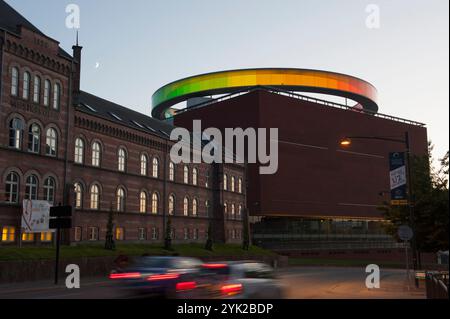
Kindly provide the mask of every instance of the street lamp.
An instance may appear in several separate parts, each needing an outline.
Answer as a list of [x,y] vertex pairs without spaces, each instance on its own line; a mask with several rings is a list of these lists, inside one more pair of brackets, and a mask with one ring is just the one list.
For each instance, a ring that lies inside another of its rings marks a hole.
[[[349,147],[352,143],[352,139],[362,139],[377,140],[401,143],[405,145],[406,151],[407,178],[408,186],[408,194],[409,222],[410,226],[413,231],[412,246],[412,250],[413,268],[415,272],[417,269],[417,247],[414,216],[413,191],[411,177],[410,152],[410,146],[409,133],[405,131],[404,139],[396,138],[373,136],[348,136],[341,139],[339,143],[343,147]],[[415,282],[417,288],[418,286],[418,281],[416,277]]]

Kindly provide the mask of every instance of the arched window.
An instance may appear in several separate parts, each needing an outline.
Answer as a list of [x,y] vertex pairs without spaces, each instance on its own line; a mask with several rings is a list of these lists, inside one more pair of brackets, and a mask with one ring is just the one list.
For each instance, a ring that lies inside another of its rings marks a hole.
[[153,157],[152,166],[152,175],[154,178],[158,178],[159,174],[159,160],[155,157],[154,159]]
[[141,154],[140,159],[140,174],[144,176],[148,175],[147,174],[147,166],[148,160],[146,155],[145,154]]
[[75,183],[74,185],[75,199],[75,208],[82,208],[82,198],[83,194],[82,187],[79,183]]
[[44,81],[44,97],[43,102],[45,106],[49,106],[50,104],[50,97],[51,83],[48,79]]
[[208,200],[206,200],[205,203],[205,209],[206,217],[209,217],[210,211],[210,204]]
[[99,195],[100,197],[99,186],[95,184],[91,186],[90,193],[90,209],[94,210],[98,210],[99,208]]
[[239,178],[238,181],[238,192],[241,193],[242,193],[242,178]]
[[189,214],[189,200],[186,196],[183,201],[183,212],[184,216],[188,216]]
[[159,201],[159,197],[157,193],[155,191],[152,195],[152,214],[157,214],[158,212]]
[[243,210],[242,205],[239,205],[238,207],[237,218],[240,219],[242,218],[242,208]]
[[235,204],[232,204],[231,207],[231,219],[235,219]]
[[29,72],[25,72],[23,76],[22,96],[22,98],[27,100],[29,99],[30,87],[30,83],[31,77],[30,79],[30,74]]
[[38,125],[37,124],[33,124],[29,126],[28,137],[28,151],[34,153],[39,153],[40,145],[40,129]]
[[228,207],[227,203],[224,203],[224,210],[225,218],[227,216],[228,212]]
[[19,73],[18,68],[14,67],[13,67],[11,71],[11,95],[16,96],[18,95],[18,91]]
[[126,167],[126,153],[124,149],[123,148],[119,148],[118,153],[118,170],[124,172]]
[[25,199],[36,200],[37,200],[38,196],[37,194],[38,188],[38,180],[36,176],[34,175],[30,175],[26,180],[26,186],[25,195]]
[[169,179],[170,181],[174,181],[175,179],[175,164],[172,162],[170,162],[169,165]]
[[192,204],[192,214],[193,216],[197,216],[198,212],[198,203],[197,199],[194,198]]
[[9,146],[17,149],[21,149],[22,141],[22,133],[24,125],[22,120],[18,118],[12,118],[9,124]]
[[147,211],[147,195],[145,191],[141,191],[140,194],[139,201],[140,213],[146,213]]
[[74,159],[75,163],[82,164],[83,164],[84,156],[84,141],[80,138],[76,138],[75,143],[75,148]]
[[5,201],[9,203],[18,203],[19,187],[19,178],[18,174],[14,172],[10,172],[7,177],[6,179],[5,196]]
[[198,172],[197,168],[193,168],[192,173],[192,181],[193,185],[197,185],[198,183]]
[[119,187],[117,190],[116,195],[116,210],[119,212],[123,212],[125,209],[125,192],[123,188]]
[[53,93],[53,109],[58,110],[60,107],[60,94],[61,88],[59,84],[57,83],[54,84]]
[[235,178],[233,175],[231,178],[231,191],[234,192],[235,190]]
[[223,176],[223,189],[226,190],[228,189],[228,177],[225,173]]
[[[55,129],[53,128],[48,128],[46,134],[46,154],[50,156],[56,156],[57,154],[57,133]],[[81,154],[81,162],[82,160],[82,152]],[[80,139],[81,142],[83,143],[84,142]],[[81,147],[82,149],[84,148],[82,147]]]
[[183,180],[185,184],[188,184],[189,182],[189,169],[187,165],[185,165],[183,171]]
[[40,101],[41,82],[41,80],[39,76],[35,75],[34,78],[34,83],[33,98],[33,102],[35,103],[39,103]]
[[54,178],[50,177],[49,177],[45,179],[44,184],[44,199],[52,204],[54,203],[55,195],[55,190],[56,184]]
[[92,166],[98,167],[100,166],[101,154],[101,147],[99,142],[94,142],[92,145]]
[[174,195],[170,195],[168,199],[168,214],[170,215],[174,215],[175,199]]

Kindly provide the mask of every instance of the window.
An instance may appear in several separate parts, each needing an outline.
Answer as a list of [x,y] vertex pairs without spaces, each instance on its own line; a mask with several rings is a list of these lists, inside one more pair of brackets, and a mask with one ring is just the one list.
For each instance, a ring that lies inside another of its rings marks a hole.
[[231,207],[231,219],[235,219],[235,204],[232,204]]
[[90,209],[94,210],[98,210],[99,208],[99,189],[98,185],[95,184],[91,186],[90,193]]
[[125,240],[124,239],[124,228],[122,227],[117,227],[116,230],[115,235],[115,239],[119,241]]
[[224,203],[224,212],[225,218],[227,215],[228,211],[228,207],[227,203]]
[[34,153],[39,153],[40,145],[40,129],[38,125],[37,124],[33,124],[29,127],[28,136],[28,151]]
[[188,240],[189,238],[189,230],[188,228],[184,228],[183,230],[184,236],[184,240]]
[[27,233],[23,232],[22,235],[22,242],[33,242],[34,240],[34,233]]
[[19,73],[18,68],[14,67],[13,67],[11,71],[11,95],[16,96],[18,95],[18,91]]
[[75,227],[74,230],[74,241],[79,242],[82,240],[82,228],[80,227]]
[[169,235],[171,239],[176,239],[176,232],[175,228],[171,228],[170,230],[170,234]]
[[197,229],[193,229],[193,236],[192,236],[193,238],[191,239],[196,240],[199,238],[199,230]]
[[183,212],[184,216],[188,216],[189,212],[188,213],[189,207],[189,200],[186,196],[183,201]]
[[152,214],[157,214],[158,212],[159,197],[157,193],[156,192],[152,194]]
[[30,175],[26,180],[26,186],[25,195],[25,199],[37,200],[38,178],[34,175]]
[[10,172],[7,177],[6,179],[5,196],[5,201],[9,203],[18,203],[19,178],[18,174],[14,172]]
[[192,175],[192,181],[193,185],[197,185],[198,183],[198,172],[197,168],[193,168]]
[[60,95],[61,88],[59,84],[57,83],[54,84],[53,95],[53,109],[58,110],[59,110],[60,106]]
[[92,166],[98,167],[100,166],[101,152],[101,147],[99,142],[94,142],[92,145]]
[[116,210],[119,212],[123,212],[125,209],[125,192],[123,188],[119,187],[116,193]]
[[40,241],[43,242],[50,242],[52,241],[53,233],[51,232],[41,232],[40,235]]
[[152,240],[157,240],[158,238],[158,229],[156,227],[152,227],[152,234],[151,236]]
[[148,163],[147,156],[145,154],[141,154],[140,161],[140,174],[144,176],[148,175],[147,174],[147,161]]
[[139,200],[139,212],[142,213],[146,213],[147,209],[147,195],[145,191],[141,191],[140,193]]
[[30,74],[29,72],[25,72],[23,76],[23,81],[22,94],[22,98],[26,100],[30,99],[29,98],[30,88]]
[[49,106],[50,104],[50,96],[51,84],[49,80],[45,80],[44,83],[44,98],[43,102],[45,106]]
[[75,163],[82,164],[83,164],[84,150],[84,141],[80,138],[76,138],[75,143],[75,150],[74,159]]
[[2,242],[14,242],[15,240],[15,231],[16,231],[15,227],[11,226],[4,226],[2,229]]
[[241,193],[242,193],[242,178],[239,178],[238,181],[238,192]]
[[242,217],[242,205],[240,205],[238,206],[237,219],[241,219]]
[[228,189],[228,177],[225,173],[223,176],[223,189],[226,190]]
[[[55,129],[53,128],[48,128],[46,134],[46,155],[52,156],[56,156],[57,154],[57,133]],[[81,162],[83,157],[82,154],[82,150],[81,152]],[[81,138],[80,141],[82,142]]]
[[197,216],[198,210],[198,203],[197,199],[193,199],[192,206],[192,214],[193,216]]
[[138,240],[146,240],[146,229],[144,228],[138,228]]
[[232,232],[232,237],[231,235],[232,239],[236,239],[236,230],[234,229],[233,228],[231,234]]
[[89,241],[96,241],[100,238],[99,237],[98,227],[89,227],[88,230],[89,237]]
[[152,175],[155,179],[156,178],[159,176],[159,160],[155,157],[154,159],[153,157],[152,166]]
[[233,175],[231,178],[231,191],[234,192],[235,192],[235,178]]
[[33,98],[33,102],[35,103],[39,103],[40,101],[40,95],[41,85],[41,81],[40,77],[36,75],[35,77],[34,75],[34,83]]
[[170,162],[169,165],[169,179],[170,181],[174,181],[175,179],[175,164],[172,162]]
[[52,204],[54,203],[55,195],[55,191],[56,183],[54,179],[55,178],[49,177],[45,179],[44,184],[44,199]]
[[205,187],[208,188],[209,186],[209,172],[206,172],[205,179]]
[[9,146],[17,149],[21,149],[22,134],[23,128],[23,123],[21,119],[17,118],[13,118],[10,122],[9,131]]
[[125,171],[126,163],[126,153],[124,149],[123,148],[119,148],[118,155],[118,170],[123,172]]
[[172,195],[170,195],[168,201],[168,213],[169,215],[173,215],[174,213],[175,197]]
[[82,196],[83,192],[82,191],[82,187],[79,183],[75,183],[74,185],[75,199],[75,208],[82,208]]
[[183,179],[185,184],[188,184],[189,182],[189,170],[188,166],[185,165],[183,171]]
[[206,212],[204,213],[206,213],[206,217],[209,217],[210,211],[210,204],[208,200],[206,201],[205,202],[205,208]]

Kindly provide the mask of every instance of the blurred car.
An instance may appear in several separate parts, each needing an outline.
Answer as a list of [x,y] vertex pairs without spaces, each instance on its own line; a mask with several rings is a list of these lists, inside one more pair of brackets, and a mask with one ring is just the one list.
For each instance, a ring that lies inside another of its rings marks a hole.
[[122,269],[121,268],[111,271],[109,278],[114,281],[126,292],[133,295],[162,297],[169,298],[194,298],[196,291],[195,289],[197,285],[195,279],[200,272],[202,263],[199,259],[186,257],[165,257],[147,256],[136,259],[133,264]]
[[202,265],[202,272],[196,277],[197,287],[197,291],[194,298],[255,299],[282,299],[284,296],[284,287],[276,278],[273,268],[264,263],[255,261],[228,261],[230,262],[210,263],[206,263]]

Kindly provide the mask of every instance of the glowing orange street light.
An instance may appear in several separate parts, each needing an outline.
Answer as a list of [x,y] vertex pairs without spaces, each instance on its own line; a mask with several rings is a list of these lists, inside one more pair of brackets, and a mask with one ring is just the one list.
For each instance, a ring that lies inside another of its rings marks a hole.
[[344,147],[352,145],[350,144],[352,143],[350,138],[344,138],[340,141],[340,145]]

